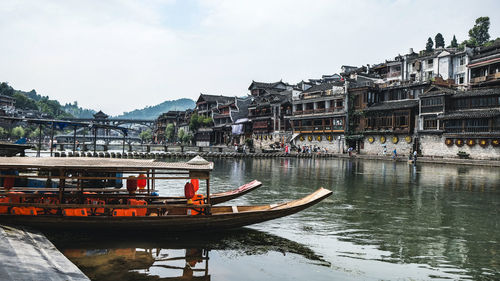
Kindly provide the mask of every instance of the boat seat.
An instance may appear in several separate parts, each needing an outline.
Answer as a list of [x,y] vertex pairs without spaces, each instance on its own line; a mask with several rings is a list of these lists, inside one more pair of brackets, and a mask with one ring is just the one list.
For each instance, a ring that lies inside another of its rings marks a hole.
[[233,213],[238,213],[239,211],[238,212],[238,207],[236,206],[232,206],[232,209]]

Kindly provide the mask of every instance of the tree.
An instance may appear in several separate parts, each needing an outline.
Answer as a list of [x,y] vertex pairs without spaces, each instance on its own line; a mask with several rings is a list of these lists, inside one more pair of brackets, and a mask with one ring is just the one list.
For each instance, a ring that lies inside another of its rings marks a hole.
[[179,129],[177,136],[178,140],[181,140],[179,141],[183,142],[183,139],[185,135],[185,133],[184,129]]
[[152,134],[150,129],[146,129],[148,130],[144,130],[139,134],[139,138],[140,137],[142,141],[147,141],[152,139]]
[[455,48],[459,47],[458,46],[458,43],[456,38],[454,34],[453,36],[453,39],[451,41],[450,47]]
[[0,127],[0,138],[5,138],[8,132],[7,130],[2,127]]
[[22,126],[18,126],[14,128],[13,127],[11,134],[13,137],[20,138],[24,136],[25,135],[25,131]]
[[[40,135],[40,129],[39,127],[35,127],[37,128],[27,135],[30,137],[28,138],[34,139],[38,139]],[[42,129],[42,137],[44,133]]]
[[431,38],[429,37],[427,42],[426,45],[426,50],[427,52],[431,52],[433,50],[433,46],[434,44]]
[[188,144],[192,141],[193,137],[194,136],[190,133],[185,133],[183,137],[182,138],[182,142]]
[[444,40],[443,35],[441,33],[437,33],[435,37],[435,47],[438,48],[444,48],[445,43]]
[[469,43],[474,46],[479,46],[485,44],[490,38],[489,32],[490,22],[489,17],[480,17],[476,19],[475,24],[472,29],[469,30]]
[[165,133],[165,137],[168,141],[172,142],[174,138],[175,130],[175,128],[173,124],[171,123],[167,125]]
[[13,94],[13,98],[15,99],[15,104],[16,108],[32,110],[37,110],[38,108],[35,101],[34,100],[27,97],[24,94],[18,93],[17,92]]

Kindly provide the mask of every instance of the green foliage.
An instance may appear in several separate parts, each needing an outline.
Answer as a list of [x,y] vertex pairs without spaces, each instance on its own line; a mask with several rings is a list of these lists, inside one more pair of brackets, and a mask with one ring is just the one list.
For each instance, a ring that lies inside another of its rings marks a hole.
[[146,129],[148,130],[143,130],[139,135],[140,139],[144,141],[148,141],[152,139],[152,133],[150,129]]
[[253,148],[254,144],[254,142],[252,138],[247,138],[245,139],[245,143],[249,148]]
[[442,34],[441,33],[437,33],[435,37],[435,47],[438,48],[444,48],[445,44],[445,42]]
[[426,44],[426,49],[424,49],[428,52],[431,52],[433,50],[433,46],[434,44],[431,38],[429,37]]
[[165,133],[165,137],[167,140],[172,142],[174,138],[175,130],[175,128],[173,124],[171,123],[167,125]]
[[4,138],[8,135],[8,131],[2,127],[0,127],[0,138]]
[[458,43],[456,38],[454,34],[453,37],[452,41],[451,39],[450,47],[454,48],[458,47]]
[[13,128],[11,132],[11,135],[16,138],[20,138],[24,136],[25,135],[25,131],[23,127],[19,126],[18,126],[14,128]]
[[13,96],[14,92],[14,89],[10,86],[9,86],[7,82],[4,82],[0,83],[0,95],[2,95]]
[[38,110],[38,108],[36,103],[34,100],[27,97],[25,95],[18,92],[16,92],[13,94],[13,98],[15,98],[15,107],[18,108],[28,110]]
[[179,140],[183,143],[189,143],[193,139],[193,135],[184,131],[184,129],[180,129],[177,136]]
[[149,106],[142,109],[137,109],[129,112],[125,112],[121,115],[116,117],[122,118],[139,119],[155,119],[161,114],[165,112],[176,110],[182,111],[188,109],[192,109],[195,107],[195,103],[192,99],[183,98],[179,99],[170,101],[166,101],[157,105],[153,106]]
[[213,119],[210,117],[206,117],[202,115],[198,115],[197,113],[194,113],[191,117],[189,125],[190,130],[194,132],[195,132],[201,127],[207,127],[212,125],[213,123]]
[[490,25],[490,21],[489,17],[480,17],[476,19],[475,24],[472,29],[469,30],[469,43],[473,46],[479,46],[485,44],[490,39],[489,30]]
[[184,129],[179,129],[177,136],[178,139],[182,141],[183,137],[184,137],[185,133]]
[[194,136],[190,133],[185,133],[182,139],[183,144],[184,143],[189,143],[193,140]]
[[[40,130],[38,126],[36,129],[32,131],[29,135],[29,138],[34,139],[35,139],[39,138]],[[43,134],[43,129],[42,131],[42,136]]]
[[68,113],[77,118],[93,118],[93,116],[96,112],[95,110],[89,109],[85,109],[81,107],[79,107],[77,101],[74,101],[73,103],[74,104],[68,103],[63,106],[63,110],[67,113]]

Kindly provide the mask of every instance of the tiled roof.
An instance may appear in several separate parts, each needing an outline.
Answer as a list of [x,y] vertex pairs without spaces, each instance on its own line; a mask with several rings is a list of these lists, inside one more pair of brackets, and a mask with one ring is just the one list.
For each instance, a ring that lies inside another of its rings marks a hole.
[[337,82],[333,83],[324,83],[319,85],[315,85],[308,89],[302,92],[303,94],[308,93],[319,92],[323,91],[330,90],[334,87],[332,86],[342,86],[345,84],[342,82]]
[[498,109],[473,109],[471,110],[463,110],[449,113],[440,115],[439,114],[438,119],[444,120],[461,119],[468,119],[485,118],[489,118],[493,117],[500,116],[500,110]]
[[496,95],[500,95],[500,87],[496,87],[494,88],[486,88],[474,89],[466,91],[456,91],[452,97],[453,98],[471,97],[474,96],[485,96]]
[[198,100],[202,99],[208,102],[216,102],[224,104],[232,100],[233,101],[234,101],[234,97],[225,96],[219,95],[214,95],[200,94],[200,96]]
[[419,102],[416,100],[410,99],[412,100],[407,100],[389,101],[375,104],[363,110],[367,112],[376,111],[390,110],[405,109],[410,108],[417,107]]

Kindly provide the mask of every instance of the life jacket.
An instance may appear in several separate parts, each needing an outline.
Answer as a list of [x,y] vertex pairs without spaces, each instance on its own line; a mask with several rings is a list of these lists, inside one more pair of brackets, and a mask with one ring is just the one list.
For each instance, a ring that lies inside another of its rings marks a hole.
[[[0,206],[0,214],[8,214],[9,212],[9,206]],[[0,198],[0,203],[12,203],[11,198],[7,197],[4,197]]]
[[[88,197],[90,198],[86,198],[85,203],[85,204],[94,205],[105,205],[106,202],[104,200],[96,198]],[[105,213],[105,208],[99,208],[95,207],[97,208],[87,208],[87,212],[92,215],[104,215]],[[85,192],[82,194],[97,194],[94,192]]]
[[37,215],[37,211],[35,207],[12,207],[11,212],[12,214],[17,215],[28,215],[35,216]]
[[63,209],[63,215],[66,216],[86,216],[88,215],[87,210],[86,208],[66,209],[67,208]]
[[[127,203],[130,205],[139,205],[137,206],[143,205],[147,205],[147,202],[144,200],[128,199]],[[147,212],[147,208],[135,208],[135,209],[137,212],[137,216],[145,216]]]
[[[200,194],[195,194],[193,198],[192,199],[192,203],[190,203],[196,205],[200,205],[204,204],[204,196]],[[192,215],[202,214],[204,209],[205,208],[189,208],[188,213],[188,214],[190,213]]]
[[114,209],[112,212],[112,216],[137,216],[137,213],[136,209]]

